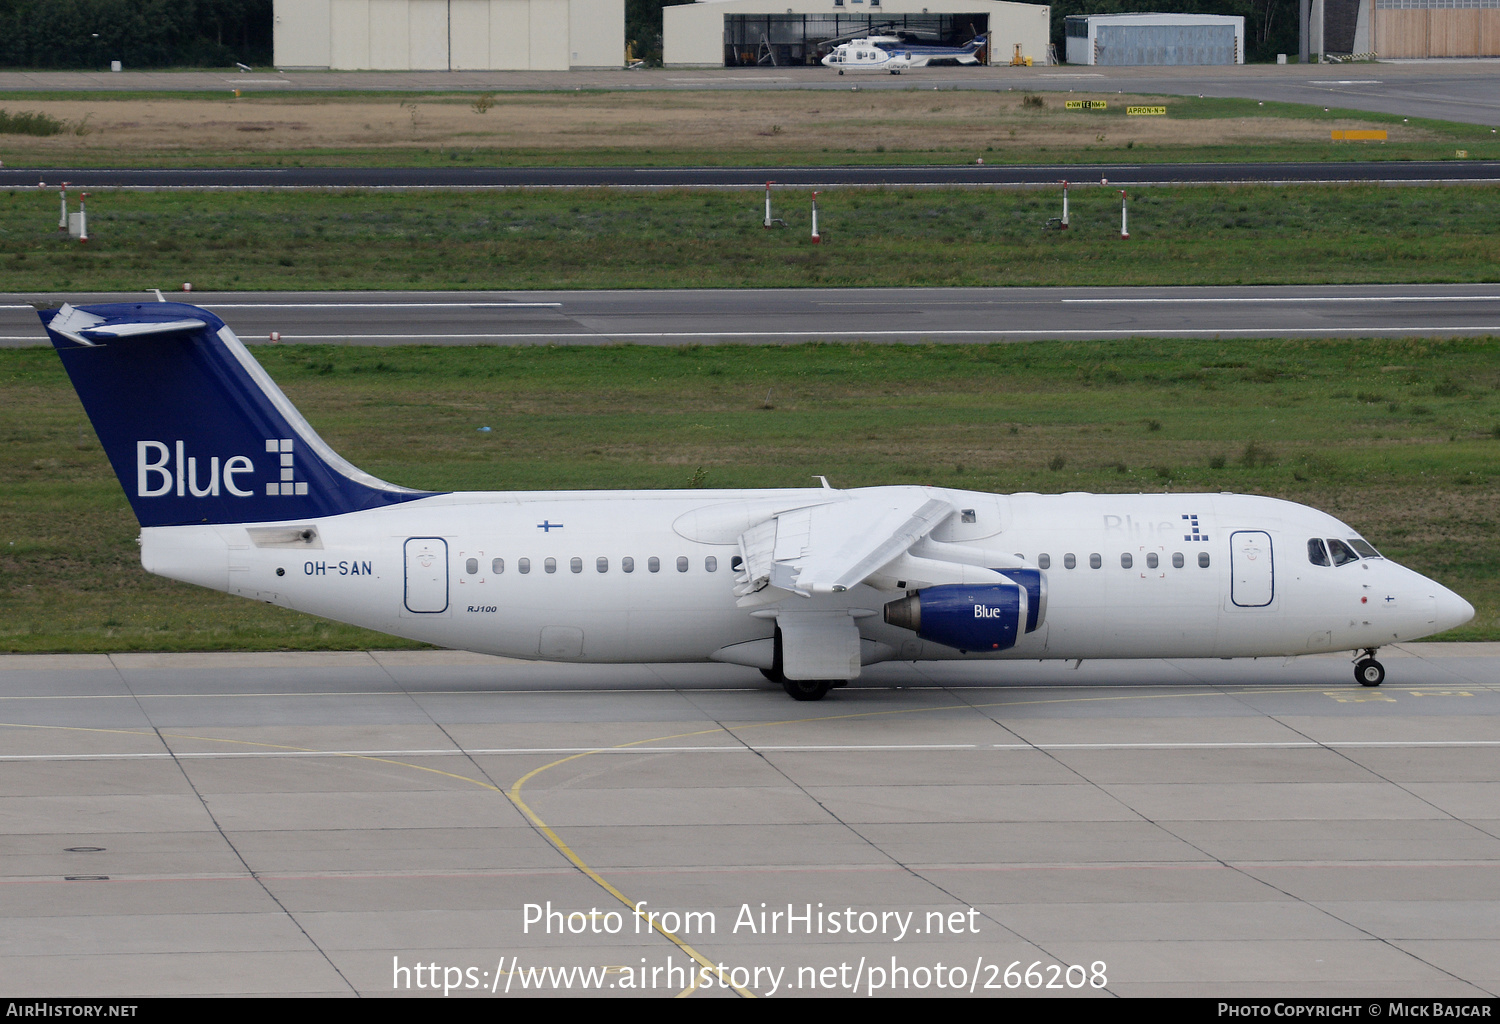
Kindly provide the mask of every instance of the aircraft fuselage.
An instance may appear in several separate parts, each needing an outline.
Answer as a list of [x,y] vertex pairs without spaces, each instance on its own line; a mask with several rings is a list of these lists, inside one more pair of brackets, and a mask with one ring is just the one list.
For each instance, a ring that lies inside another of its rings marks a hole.
[[[889,488],[855,490],[454,493],[338,516],[273,524],[156,527],[142,530],[142,564],[165,576],[433,644],[513,657],[586,662],[759,661],[723,651],[771,636],[775,623],[736,601],[740,535],[775,509],[830,504]],[[1470,616],[1467,603],[1433,581],[1381,557],[1366,557],[1340,565],[1312,565],[1308,540],[1357,538],[1350,528],[1318,510],[1276,499],[1232,494],[996,494],[913,487],[972,512],[973,523],[949,522],[930,539],[980,552],[989,566],[1045,566],[1046,604],[1040,624],[1005,650],[962,652],[882,621],[880,608],[908,592],[895,577],[861,584],[841,593],[786,597],[796,610],[846,610],[856,615],[862,644],[861,661],[1012,658],[1254,657],[1371,648],[1436,632]]]

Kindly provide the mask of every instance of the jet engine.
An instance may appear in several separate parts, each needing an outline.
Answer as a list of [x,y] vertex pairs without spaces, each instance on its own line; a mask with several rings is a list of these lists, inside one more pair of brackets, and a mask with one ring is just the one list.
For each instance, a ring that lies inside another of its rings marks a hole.
[[964,651],[988,651],[1009,649],[1015,645],[1019,636],[1034,619],[1031,614],[1027,588],[1017,583],[984,585],[941,585],[927,588],[884,605],[884,619],[889,624],[912,630],[923,639]]

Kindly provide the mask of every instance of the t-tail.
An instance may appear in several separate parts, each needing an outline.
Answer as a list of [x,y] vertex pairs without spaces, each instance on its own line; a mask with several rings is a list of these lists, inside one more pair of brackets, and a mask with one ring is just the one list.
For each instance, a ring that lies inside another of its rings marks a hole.
[[202,307],[169,303],[121,303],[41,309],[40,315],[142,527],[285,521],[335,515],[422,498],[431,493],[395,486],[363,472],[336,454],[317,434],[223,321]]

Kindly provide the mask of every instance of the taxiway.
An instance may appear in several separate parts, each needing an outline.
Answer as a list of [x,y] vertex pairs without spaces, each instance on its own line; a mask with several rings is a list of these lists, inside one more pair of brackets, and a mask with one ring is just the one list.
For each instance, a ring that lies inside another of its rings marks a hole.
[[[1078,967],[1054,993],[1179,996],[1492,996],[1500,991],[1500,644],[1416,644],[1383,651],[1391,681],[1376,691],[1354,686],[1346,659],[879,666],[817,706],[796,705],[752,671],[723,666],[595,667],[533,664],[445,652],[208,655],[14,656],[0,658],[0,806],[8,836],[0,862],[0,970],[12,990],[30,995],[435,994],[400,966],[458,967],[456,994],[558,994],[566,968],[573,992],[653,977],[634,994],[677,994],[694,953],[758,995],[777,994],[849,994],[852,978],[933,982],[938,963],[978,994],[1006,995],[1005,969]],[[676,931],[636,930],[635,905],[675,914]],[[821,923],[822,933],[783,920],[763,929],[759,912],[790,908]],[[552,931],[526,921],[549,905],[559,913]],[[734,994],[715,980],[695,994]],[[833,935],[830,914],[856,927]]]

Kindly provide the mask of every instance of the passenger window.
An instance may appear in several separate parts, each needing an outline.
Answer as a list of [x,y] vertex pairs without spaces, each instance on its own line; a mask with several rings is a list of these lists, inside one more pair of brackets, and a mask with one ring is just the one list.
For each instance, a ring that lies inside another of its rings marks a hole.
[[1340,540],[1331,538],[1327,541],[1330,554],[1334,565],[1339,566],[1358,560],[1359,556],[1348,546]]
[[1158,555],[1153,552],[1147,554],[1147,567],[1153,569],[1158,568],[1159,562]]
[[502,574],[505,570],[504,558],[495,558],[492,562],[492,573],[497,574]]
[[627,556],[622,558],[621,563],[621,568],[623,572],[628,574],[633,572],[635,566],[633,557]]
[[522,574],[529,574],[531,566],[529,558],[522,557],[518,561],[518,571]]
[[1065,568],[1070,570],[1076,568],[1076,556],[1072,553],[1067,553],[1064,557],[1064,564]]
[[582,558],[575,556],[570,559],[570,568],[571,572],[576,574],[582,572]]
[[548,557],[544,563],[544,568],[547,573],[551,574],[556,572],[557,568],[557,564],[556,559],[552,557]]
[[660,569],[660,561],[658,557],[653,556],[648,559],[648,571],[651,573],[657,573]]
[[1184,556],[1181,552],[1174,552],[1172,556],[1172,564],[1174,568],[1183,568],[1185,563]]
[[685,556],[679,556],[676,560],[676,568],[679,573],[686,573],[689,568],[689,559]]
[[465,565],[466,574],[473,575],[478,573],[478,559],[471,557],[466,560]]
[[601,557],[596,558],[596,569],[599,574],[607,573],[609,569],[609,561],[607,557]]
[[1089,558],[1090,568],[1097,569],[1102,566],[1102,558],[1100,554],[1096,553],[1092,553]]
[[734,572],[738,572],[742,570],[743,566],[743,558],[738,555],[731,557],[730,569]]
[[711,573],[717,571],[717,560],[715,556],[707,556],[705,559],[705,570]]
[[1129,553],[1122,553],[1121,558],[1121,564],[1122,568],[1130,569],[1133,565],[1133,556]]
[[1361,556],[1365,558],[1381,558],[1382,556],[1366,541],[1360,538],[1355,537],[1348,540],[1349,545]]
[[1318,538],[1310,538],[1307,543],[1308,557],[1311,564],[1319,566],[1330,566],[1330,561],[1327,551],[1322,540]]
[[1208,552],[1199,552],[1197,560],[1200,568],[1207,568],[1210,564],[1210,556]]
[[1038,567],[1044,570],[1049,569],[1051,563],[1049,554],[1043,553],[1038,556]]

